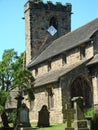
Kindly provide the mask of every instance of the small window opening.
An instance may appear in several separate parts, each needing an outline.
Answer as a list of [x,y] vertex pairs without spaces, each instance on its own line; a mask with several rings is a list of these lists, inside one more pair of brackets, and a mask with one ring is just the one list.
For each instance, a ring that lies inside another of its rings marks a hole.
[[52,88],[47,88],[48,98],[48,108],[50,109],[54,107],[54,101],[53,92]]
[[66,54],[65,53],[62,57],[62,65],[65,65],[67,62]]
[[48,71],[52,70],[51,69],[51,61],[49,61],[48,64]]
[[80,50],[80,59],[82,60],[86,55],[85,51],[85,47],[81,47]]
[[54,17],[53,16],[50,20],[50,24],[49,25],[54,27],[56,30],[58,27],[57,19]]

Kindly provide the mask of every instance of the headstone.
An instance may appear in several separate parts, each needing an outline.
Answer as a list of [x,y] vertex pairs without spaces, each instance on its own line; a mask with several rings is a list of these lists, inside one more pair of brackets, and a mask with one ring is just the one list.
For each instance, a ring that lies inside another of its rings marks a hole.
[[71,108],[70,104],[67,104],[67,109],[65,110],[66,114],[67,126],[68,127],[64,129],[67,130],[74,130],[74,128],[72,128],[72,124],[71,126],[72,122],[73,116],[75,112],[75,110]]
[[39,110],[38,119],[38,125],[36,126],[41,127],[49,127],[50,126],[49,119],[49,112],[46,105],[43,105],[40,111]]
[[74,108],[76,111],[74,114],[74,124],[75,130],[89,130],[87,127],[87,120],[86,120],[84,115],[83,108],[84,107],[83,104],[83,97],[75,97],[71,100],[74,102]]
[[19,109],[18,112],[17,124],[15,130],[18,130],[23,129],[27,127],[31,127],[29,119],[29,110],[24,102]]

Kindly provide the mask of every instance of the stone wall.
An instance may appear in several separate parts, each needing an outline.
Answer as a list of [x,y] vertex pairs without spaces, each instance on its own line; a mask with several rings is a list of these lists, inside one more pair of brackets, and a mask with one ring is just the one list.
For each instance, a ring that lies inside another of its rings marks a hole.
[[[73,49],[72,49],[67,52],[66,53],[66,62],[65,66],[77,63],[78,62],[81,60],[80,57],[80,48],[78,47]],[[63,64],[63,60],[62,53],[61,55],[52,59],[51,59],[50,63],[51,61],[50,65],[51,63],[51,67],[50,71],[59,70],[57,69],[63,68],[61,67],[65,64]],[[92,57],[93,57],[94,53],[93,44],[91,43],[89,44],[87,44],[86,48],[85,46],[85,51],[86,55],[85,55],[84,59],[88,59]],[[48,62],[46,63],[47,62],[44,63],[39,65],[38,68],[38,75],[37,76],[40,76],[46,73],[48,73],[48,66],[49,68]],[[36,76],[35,73],[36,73],[34,69],[33,71],[33,76]]]
[[88,59],[92,57],[93,57],[94,53],[94,47],[93,43],[91,43],[87,45],[86,50],[86,58]]
[[34,106],[32,111],[30,111],[30,120],[33,121],[37,122],[38,120],[38,111],[40,111],[40,110],[43,105],[47,105],[48,107],[48,96],[46,92],[46,88],[48,87],[52,87],[53,91],[54,105],[54,107],[49,109],[50,115],[50,124],[51,122],[54,123],[52,122],[57,123],[57,122],[59,123],[63,122],[62,106],[61,92],[61,88],[59,88],[57,84],[53,85],[55,84],[51,84],[51,85],[38,88],[35,89],[35,95]]
[[[28,64],[31,60],[32,59],[38,55],[41,51],[45,49],[45,47],[51,44],[53,40],[54,40],[63,35],[71,31],[71,4],[67,4],[65,5],[59,4],[55,5],[55,4],[48,2],[50,3],[37,2],[29,1],[25,4],[24,9],[25,20],[26,30],[26,65],[28,65]],[[50,22],[51,18],[55,18],[55,24],[57,24],[57,33],[53,36],[50,35],[47,30],[51,26]]]
[[48,65],[44,64],[45,65],[40,65],[38,68],[38,76],[40,76],[48,72]]
[[94,35],[93,37],[94,41],[94,54],[98,54],[98,30]]
[[67,64],[71,65],[70,64],[78,63],[76,62],[80,61],[80,51],[78,46],[77,48],[73,49],[69,51],[68,50],[67,57]]
[[[50,122],[53,123],[53,122],[60,123],[64,122],[66,117],[65,116],[65,103],[66,105],[69,101],[70,103],[71,98],[70,87],[75,78],[81,75],[82,76],[86,77],[87,81],[89,81],[91,85],[91,80],[89,78],[88,71],[86,67],[85,68],[86,63],[83,63],[83,64],[76,68],[71,71],[60,78],[59,82],[55,84],[46,85],[42,87],[41,85],[40,88],[36,88],[35,91],[35,96],[34,107],[32,111],[30,113],[30,119],[37,122],[38,120],[38,111],[41,109],[42,105],[47,105],[48,107],[48,97],[46,92],[46,88],[48,87],[52,87],[53,89],[54,107],[51,109],[49,109],[50,115]],[[92,100],[91,101],[92,103]]]
[[62,66],[62,58],[60,57],[56,58],[54,59],[56,60],[51,61],[51,69],[52,71],[60,69]]
[[[28,65],[31,60],[31,41],[30,36],[31,38],[30,29],[30,16],[29,18],[30,14],[30,11],[26,11],[28,12],[25,12],[25,19],[26,17],[25,22],[26,22],[25,27],[26,43],[26,67]],[[28,9],[28,6],[27,7]]]
[[94,108],[98,110],[98,77],[94,76],[96,77],[92,77],[93,89],[93,94],[94,104]]
[[65,75],[66,76],[61,77],[61,81],[62,95],[62,104],[63,108],[62,106],[63,110],[62,110],[64,115],[62,116],[65,118],[66,118],[65,115],[65,109],[64,108],[65,104],[69,103],[71,100],[71,85],[74,80],[79,76],[81,76],[86,77],[84,78],[88,81],[86,82],[89,82],[90,86],[88,87],[91,87],[91,96],[90,94],[91,99],[90,100],[92,105],[93,103],[93,99],[92,95],[93,97],[92,93],[93,95],[92,84],[91,86],[92,82],[91,79],[89,77],[87,67],[86,69],[85,64],[83,64],[79,66],[71,71]]

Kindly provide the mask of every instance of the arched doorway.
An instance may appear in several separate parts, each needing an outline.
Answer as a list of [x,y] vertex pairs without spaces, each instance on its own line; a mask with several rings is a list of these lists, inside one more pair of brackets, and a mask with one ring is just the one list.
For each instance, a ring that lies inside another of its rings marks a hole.
[[72,82],[71,87],[71,99],[74,97],[79,97],[80,96],[84,98],[84,105],[86,108],[90,108],[92,106],[91,91],[91,87],[89,83],[83,76],[80,76],[78,77]]

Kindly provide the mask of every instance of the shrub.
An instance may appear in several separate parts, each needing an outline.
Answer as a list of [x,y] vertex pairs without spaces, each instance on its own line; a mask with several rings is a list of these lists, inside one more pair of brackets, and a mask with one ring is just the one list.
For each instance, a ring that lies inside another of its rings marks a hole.
[[93,108],[86,110],[85,115],[87,117],[93,117],[96,112]]
[[10,113],[7,113],[8,117],[9,124],[10,123],[15,123],[16,115],[16,113],[14,112]]

